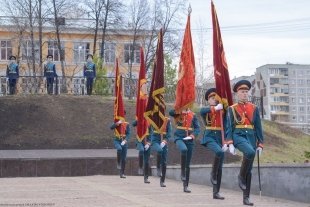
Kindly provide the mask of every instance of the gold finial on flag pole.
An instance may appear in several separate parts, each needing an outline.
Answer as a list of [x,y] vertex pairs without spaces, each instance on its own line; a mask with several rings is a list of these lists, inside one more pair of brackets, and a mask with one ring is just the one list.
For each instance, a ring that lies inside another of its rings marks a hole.
[[189,3],[188,11],[188,15],[190,15],[192,11],[191,5]]

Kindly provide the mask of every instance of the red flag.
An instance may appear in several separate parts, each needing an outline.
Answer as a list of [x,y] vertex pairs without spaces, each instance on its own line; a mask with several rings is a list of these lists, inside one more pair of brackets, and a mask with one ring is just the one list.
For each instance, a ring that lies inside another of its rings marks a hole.
[[137,140],[141,142],[148,134],[148,123],[144,116],[144,113],[146,109],[147,101],[147,94],[146,75],[144,59],[144,54],[142,46],[140,49],[140,66],[139,79],[137,89],[137,102],[136,107],[137,133]]
[[149,94],[147,106],[146,111],[144,114],[144,116],[147,120],[154,128],[157,132],[163,133],[164,128],[165,112],[166,107],[165,104],[163,94],[165,92],[164,83],[164,68],[163,45],[163,33],[161,28],[159,35],[157,47],[153,70],[151,86]]
[[195,100],[195,64],[193,48],[192,41],[190,23],[190,13],[188,16],[186,28],[185,30],[183,42],[181,54],[180,63],[178,74],[178,81],[176,91],[176,100],[175,105],[174,107],[176,112],[179,113],[184,109],[189,108],[191,108]]
[[216,85],[217,94],[222,98],[222,102],[226,109],[227,105],[228,106],[233,104],[231,90],[229,74],[228,68],[226,60],[225,55],[223,44],[221,36],[221,33],[215,8],[212,0],[211,3],[212,22],[213,28],[213,58],[214,70],[214,74]]
[[[115,94],[114,113],[114,123],[118,122],[120,120],[125,121],[125,114],[123,101],[122,92],[122,76],[119,74],[118,59],[116,59],[116,64],[115,83]],[[116,136],[120,136],[121,132],[121,125],[120,125],[115,129]]]

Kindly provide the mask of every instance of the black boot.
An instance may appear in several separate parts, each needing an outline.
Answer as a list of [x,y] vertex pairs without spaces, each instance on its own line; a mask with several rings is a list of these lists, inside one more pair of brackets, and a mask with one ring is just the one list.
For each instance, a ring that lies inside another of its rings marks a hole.
[[217,180],[217,184],[215,185],[213,185],[213,199],[218,199],[222,200],[226,199],[219,194],[221,182],[222,173],[222,169],[219,169],[218,171]]
[[149,172],[149,165],[150,164],[146,163],[144,165],[144,183],[148,183],[149,185],[150,181],[148,180]]
[[138,176],[139,175],[143,175],[143,154],[140,154],[139,152],[139,158],[138,156],[139,162]]
[[186,154],[181,154],[181,180],[184,181],[186,180],[185,172],[186,158]]
[[186,168],[186,179],[187,180],[183,181],[183,191],[186,193],[191,193],[191,190],[188,189],[189,178],[190,174],[190,168],[188,168],[190,167]]
[[120,171],[121,167],[121,152],[117,151],[117,169],[119,169]]
[[242,166],[241,164],[240,172],[238,176],[238,180],[239,186],[241,189],[241,190],[245,190],[246,188],[246,176],[248,172],[248,170],[250,167],[253,161],[254,160],[250,160],[245,157],[243,157]]
[[251,202],[250,203],[249,194],[250,196],[251,180],[251,175],[253,174],[249,173],[248,174],[246,178],[246,188],[247,189],[243,190],[243,204],[246,205],[252,206],[255,204]]
[[121,163],[120,176],[120,178],[126,178],[126,175],[125,177],[124,173],[126,162],[124,159]]
[[160,177],[162,176],[161,173],[160,165],[161,161],[161,154],[158,153],[157,156],[157,161],[156,165],[157,171],[157,176]]
[[162,187],[166,187],[165,183],[166,169],[166,164],[163,164],[162,167],[162,175],[160,179],[160,186]]
[[220,164],[220,162],[221,158],[217,156],[215,156],[212,169],[211,174],[211,179],[210,179],[212,184],[215,185],[217,185],[217,177],[218,171]]

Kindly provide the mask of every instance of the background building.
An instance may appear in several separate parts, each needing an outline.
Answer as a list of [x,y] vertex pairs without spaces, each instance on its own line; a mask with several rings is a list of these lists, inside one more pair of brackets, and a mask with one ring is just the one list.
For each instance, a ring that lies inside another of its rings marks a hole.
[[256,68],[255,89],[254,95],[263,97],[264,118],[273,121],[284,123],[296,128],[302,129],[305,133],[310,133],[310,65],[304,65],[288,63],[284,64],[269,64]]

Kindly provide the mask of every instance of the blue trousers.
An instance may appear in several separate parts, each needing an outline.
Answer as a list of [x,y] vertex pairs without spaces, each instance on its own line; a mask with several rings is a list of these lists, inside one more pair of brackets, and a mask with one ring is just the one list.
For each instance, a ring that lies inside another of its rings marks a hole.
[[167,144],[162,148],[161,149],[160,142],[161,141],[153,141],[152,144],[152,150],[158,153],[159,156],[160,154],[161,158],[161,163],[159,164],[163,165],[167,165],[167,160],[168,148]]
[[46,78],[47,82],[47,90],[48,94],[53,94],[53,90],[54,78],[48,77]]
[[150,148],[146,151],[144,147],[144,143],[142,142],[137,142],[136,145],[136,149],[139,150],[139,156],[142,155],[143,155],[143,160],[144,164],[148,164],[149,162],[150,154],[151,150]]
[[93,78],[87,78],[86,84],[87,90],[87,94],[90,95],[91,95],[93,87]]
[[9,93],[12,94],[10,95],[15,94],[16,89],[16,85],[17,79],[13,79],[9,78]]
[[185,167],[188,168],[189,168],[192,156],[193,148],[194,145],[193,140],[187,141],[181,140],[177,140],[176,143],[177,147],[183,156],[185,153],[186,157],[186,163]]
[[[254,160],[256,153],[256,147],[254,143],[255,143],[255,138],[253,137],[243,137],[243,139],[239,139],[239,142],[235,144],[235,147],[243,153],[243,156],[250,160]],[[252,163],[247,171],[249,173],[251,173],[252,168],[253,164],[253,161]]]
[[122,162],[126,161],[127,153],[128,144],[126,143],[125,145],[121,145],[122,140],[120,139],[114,139],[114,146],[117,151],[117,152],[121,154],[121,160]]
[[220,138],[210,137],[212,138],[208,138],[208,140],[206,144],[208,149],[209,149],[214,152],[217,157],[220,157],[220,169],[222,168],[223,164],[224,156],[224,152],[222,151],[221,144],[221,138]]

